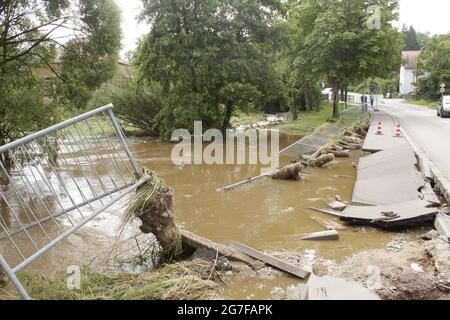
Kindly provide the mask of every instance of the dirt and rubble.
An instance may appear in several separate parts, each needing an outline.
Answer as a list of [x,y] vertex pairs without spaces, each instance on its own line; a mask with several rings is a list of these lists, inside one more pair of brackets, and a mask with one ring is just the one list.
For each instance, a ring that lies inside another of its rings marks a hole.
[[[389,300],[450,300],[450,282],[449,273],[450,269],[449,250],[449,244],[439,239],[433,230],[429,232],[424,231],[413,231],[413,235],[408,232],[394,236],[391,242],[384,248],[380,249],[364,250],[353,255],[341,262],[321,258],[304,251],[271,251],[266,253],[295,266],[311,270],[314,277],[340,279],[356,283],[372,292],[382,299]],[[253,265],[242,263],[232,262],[228,275],[232,274],[243,279],[250,278],[265,280],[279,278],[283,276],[282,272],[260,262]],[[283,288],[279,287],[274,288],[273,299],[300,299],[301,293],[308,282]],[[436,246],[447,246],[446,250],[436,249]],[[423,232],[423,236],[416,235]]]
[[393,240],[387,247],[383,249],[369,250],[358,253],[345,260],[342,264],[336,265],[332,273],[335,276],[351,279],[367,286],[370,276],[377,276],[377,274],[369,274],[379,270],[380,281],[379,286],[372,289],[383,299],[392,300],[404,299],[423,300],[450,299],[448,287],[450,279],[436,269],[436,261],[427,249],[427,243],[422,240],[408,240],[406,236],[396,236]]

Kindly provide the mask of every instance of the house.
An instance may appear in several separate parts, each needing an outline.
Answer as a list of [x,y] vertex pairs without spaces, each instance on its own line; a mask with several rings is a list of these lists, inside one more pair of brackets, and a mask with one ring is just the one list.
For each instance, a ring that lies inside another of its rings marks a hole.
[[36,73],[39,78],[45,80],[50,80],[56,78],[56,76],[55,72],[58,73],[60,72],[62,63],[62,59],[64,52],[63,48],[61,47],[56,47],[55,50],[55,56],[53,60],[47,66],[34,69]]
[[[58,78],[62,68],[62,66],[64,51],[63,47],[55,47],[55,54],[53,60],[47,64],[47,66],[40,67],[35,69],[35,73],[40,79],[45,81],[45,89],[46,93],[44,97],[44,102],[46,103],[50,101],[56,87],[55,88],[54,80]],[[117,66],[117,70],[124,80],[125,81],[132,81],[134,72],[134,67],[129,63],[119,57]]]
[[[35,69],[36,74],[40,79],[47,80],[55,79],[58,75],[54,73],[60,73],[62,64],[62,60],[64,53],[64,49],[61,47],[55,47],[55,56],[52,62],[49,63],[49,65]],[[132,79],[134,70],[132,65],[127,62],[119,57],[118,64],[118,70],[126,79],[130,80]]]
[[402,54],[403,63],[400,70],[400,80],[399,93],[402,95],[411,95],[415,94],[415,85],[418,78],[417,76],[418,64],[418,59],[422,51],[403,51]]

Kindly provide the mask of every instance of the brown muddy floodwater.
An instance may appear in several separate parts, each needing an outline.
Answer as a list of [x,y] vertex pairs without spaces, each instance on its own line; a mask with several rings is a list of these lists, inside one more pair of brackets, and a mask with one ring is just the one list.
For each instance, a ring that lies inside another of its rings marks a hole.
[[[190,165],[178,168],[170,159],[173,144],[163,143],[150,139],[140,140],[133,138],[132,142],[138,157],[147,168],[156,171],[175,191],[175,211],[177,221],[183,228],[220,243],[227,244],[232,241],[237,241],[264,251],[301,251],[312,258],[317,257],[339,261],[361,250],[386,247],[393,235],[368,228],[340,230],[340,241],[320,242],[299,241],[295,238],[301,234],[325,230],[318,221],[331,221],[332,217],[306,209],[308,206],[324,207],[338,195],[345,201],[350,202],[356,173],[353,163],[359,156],[359,152],[353,152],[350,159],[339,159],[324,169],[310,169],[311,174],[302,182],[263,180],[238,190],[229,192],[216,192],[219,188],[260,174],[260,166],[216,165]],[[94,258],[108,251],[115,244],[117,230],[128,200],[124,200],[114,206],[31,265],[26,270],[54,274],[73,264],[79,265],[93,262]],[[290,285],[298,283],[296,279],[281,276],[271,280],[256,280],[231,277],[231,283],[225,291],[226,297],[246,299],[260,299],[271,298],[273,289],[277,287],[285,288]],[[312,292],[312,298],[328,298],[341,299],[362,297],[367,298],[375,298],[363,288],[340,279],[313,278],[311,282],[317,284],[317,296]],[[281,135],[279,147],[283,148],[294,142],[298,138]],[[8,254],[7,244],[3,240],[0,244],[2,252]],[[320,296],[321,287],[327,287],[328,282],[328,295]],[[280,164],[287,164],[294,159],[282,158]],[[7,212],[3,209],[2,215],[6,218]]]

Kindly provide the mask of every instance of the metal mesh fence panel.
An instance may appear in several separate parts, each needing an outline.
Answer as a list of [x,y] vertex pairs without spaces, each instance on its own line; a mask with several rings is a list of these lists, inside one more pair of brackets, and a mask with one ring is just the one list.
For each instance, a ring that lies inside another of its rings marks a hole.
[[0,265],[8,276],[23,298],[28,299],[28,295],[18,280],[16,274],[35,260],[118,201],[136,189],[148,179],[141,164],[136,159],[135,154],[116,120],[112,111],[112,105],[108,105],[28,136],[0,147]]

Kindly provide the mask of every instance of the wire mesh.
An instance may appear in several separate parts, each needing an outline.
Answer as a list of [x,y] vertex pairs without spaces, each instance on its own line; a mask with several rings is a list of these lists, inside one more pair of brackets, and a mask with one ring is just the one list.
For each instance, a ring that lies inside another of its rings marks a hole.
[[346,129],[352,126],[357,122],[367,116],[367,111],[363,105],[353,104],[340,105],[339,120],[334,124],[328,123],[318,128],[311,134],[305,137],[281,151],[280,154],[283,155],[297,158],[303,155],[312,155],[327,146],[331,140],[337,138],[343,134]]
[[0,147],[0,265],[11,279],[23,298],[29,298],[16,278],[15,274],[108,208],[144,183],[147,179],[142,166],[136,159],[135,153],[125,137],[112,112],[112,104],[77,117],[4,146]]

